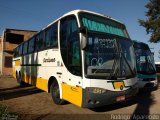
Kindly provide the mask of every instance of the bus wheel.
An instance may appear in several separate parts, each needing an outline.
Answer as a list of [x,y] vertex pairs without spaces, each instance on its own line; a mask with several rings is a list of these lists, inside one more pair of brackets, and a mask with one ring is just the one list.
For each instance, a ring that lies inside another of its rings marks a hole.
[[57,81],[55,81],[51,84],[50,88],[50,92],[53,100],[55,104],[61,105],[64,104],[64,100],[60,99],[60,93],[59,86]]
[[16,73],[16,78],[18,84],[19,82],[19,77],[17,71]]
[[27,86],[26,85],[26,83],[22,81],[22,78],[21,73],[19,73],[18,82],[21,87]]

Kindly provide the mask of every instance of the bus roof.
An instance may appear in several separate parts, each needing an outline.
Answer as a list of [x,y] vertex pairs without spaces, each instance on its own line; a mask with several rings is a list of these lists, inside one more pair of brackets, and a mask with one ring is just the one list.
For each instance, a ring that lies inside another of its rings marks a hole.
[[144,45],[148,46],[148,44],[146,43],[135,40],[132,40],[134,43]]
[[[64,17],[66,17],[66,16],[74,14],[75,15],[79,13],[80,12],[84,12],[93,14],[107,18],[119,23],[123,25],[125,25],[123,23],[117,20],[112,18],[113,17],[108,16],[98,13],[86,10],[76,9],[78,10],[73,10],[63,15],[49,24],[45,27],[43,28],[34,35],[31,37],[29,38],[31,38],[36,35],[40,33],[42,31],[46,29],[56,22]],[[25,42],[27,41],[25,41],[20,44],[23,44]],[[19,46],[18,44],[17,48]]]
[[[48,25],[46,26],[48,27],[52,25],[52,24],[56,22],[60,19],[66,16],[73,14],[78,14],[80,12],[84,12],[93,14],[107,18],[119,23],[125,25],[123,23],[109,16],[108,16],[98,13],[86,10],[82,10],[78,9],[76,10],[74,10],[67,13],[62,16],[54,21]],[[41,29],[43,30],[46,28]]]
[[140,44],[142,44],[149,45],[143,42],[141,42],[137,40],[131,40],[134,42]]
[[136,48],[147,49],[151,50],[150,49],[147,43],[142,42],[135,40],[131,40],[133,41],[133,46]]

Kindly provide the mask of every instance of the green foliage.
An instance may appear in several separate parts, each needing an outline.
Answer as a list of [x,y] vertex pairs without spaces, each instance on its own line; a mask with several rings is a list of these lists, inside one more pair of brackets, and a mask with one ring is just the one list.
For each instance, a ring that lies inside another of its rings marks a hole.
[[147,34],[151,34],[150,41],[150,42],[154,42],[155,43],[160,41],[160,0],[150,0],[150,2],[145,6],[148,10],[145,15],[147,16],[147,20],[139,20],[140,25],[146,28],[146,30]]
[[8,109],[7,105],[2,101],[0,101],[0,120],[17,120],[21,118],[17,115],[19,114],[11,113],[9,112]]
[[8,112],[8,108],[4,103],[0,102],[0,120],[3,120],[5,115],[6,117],[9,113]]

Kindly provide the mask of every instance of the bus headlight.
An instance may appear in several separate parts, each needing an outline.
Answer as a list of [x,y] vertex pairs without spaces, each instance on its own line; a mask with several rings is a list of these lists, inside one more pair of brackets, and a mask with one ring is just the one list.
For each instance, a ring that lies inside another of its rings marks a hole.
[[106,91],[106,89],[100,88],[91,87],[87,89],[89,90],[88,91],[92,93],[99,94],[105,93]]

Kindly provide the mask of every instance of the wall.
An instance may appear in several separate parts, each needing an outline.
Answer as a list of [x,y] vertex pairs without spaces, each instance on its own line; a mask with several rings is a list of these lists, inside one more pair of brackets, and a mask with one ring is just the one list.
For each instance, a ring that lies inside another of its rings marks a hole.
[[[21,43],[17,41],[19,40],[17,39],[21,38],[22,39],[21,42],[25,41],[29,39],[31,37],[36,33],[38,32],[36,31],[23,30],[13,29],[6,29],[3,34],[3,38],[2,36],[0,46],[1,51],[0,56],[0,73],[2,72],[3,75],[12,75],[12,61],[13,53],[13,49],[19,45]],[[22,37],[17,37],[17,36],[21,36]],[[13,33],[13,37],[12,35]]]

